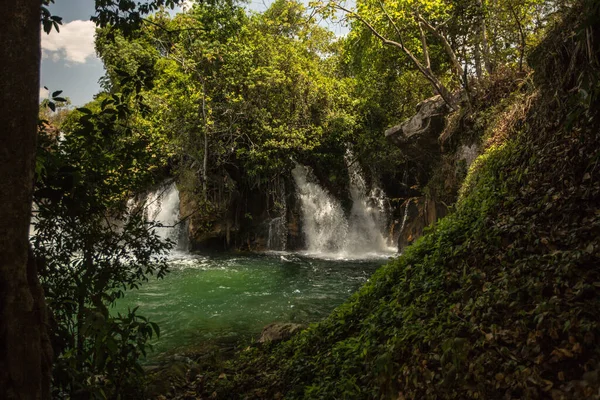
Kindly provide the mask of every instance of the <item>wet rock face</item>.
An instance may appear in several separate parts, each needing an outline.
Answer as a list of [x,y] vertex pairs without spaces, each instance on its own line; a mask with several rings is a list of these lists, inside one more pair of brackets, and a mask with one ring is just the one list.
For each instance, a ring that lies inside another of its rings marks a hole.
[[440,153],[440,147],[438,139],[444,127],[444,120],[450,109],[442,98],[438,95],[425,100],[417,105],[417,113],[409,119],[385,131],[386,138],[394,144],[400,147],[409,157],[418,159],[434,157]]
[[261,335],[257,341],[257,343],[278,342],[286,340],[290,338],[294,335],[300,332],[305,327],[301,324],[289,323],[272,323],[263,328]]
[[[183,216],[186,220],[190,251],[226,251],[230,250],[251,251],[278,250],[294,250],[303,248],[304,241],[301,229],[300,212],[300,206],[296,198],[295,187],[292,180],[287,179],[285,191],[279,194],[280,198],[286,205],[283,211],[274,204],[273,194],[264,188],[255,188],[251,190],[236,190],[226,196],[219,202],[215,201],[210,204],[211,211],[207,211],[207,205],[188,187],[180,190],[179,196],[180,202],[180,208],[179,215]],[[272,221],[283,216],[287,237],[282,242],[288,243],[273,248],[269,246],[269,238]],[[236,187],[242,187],[242,183],[235,183]]]
[[433,224],[439,219],[444,217],[448,211],[447,207],[442,203],[430,198],[423,196],[412,201],[406,206],[408,207],[405,224],[402,227],[398,239],[398,249],[400,252],[422,235],[425,228]]

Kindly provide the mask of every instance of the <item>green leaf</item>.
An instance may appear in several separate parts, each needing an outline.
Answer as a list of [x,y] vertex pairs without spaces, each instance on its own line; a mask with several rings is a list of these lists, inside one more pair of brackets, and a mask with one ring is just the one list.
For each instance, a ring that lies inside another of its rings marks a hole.
[[159,325],[153,322],[150,322],[150,326],[151,325],[153,329],[156,334],[157,338],[160,338],[160,329]]
[[76,110],[82,113],[87,115],[92,114],[92,111],[90,109],[83,107],[79,108],[76,109]]

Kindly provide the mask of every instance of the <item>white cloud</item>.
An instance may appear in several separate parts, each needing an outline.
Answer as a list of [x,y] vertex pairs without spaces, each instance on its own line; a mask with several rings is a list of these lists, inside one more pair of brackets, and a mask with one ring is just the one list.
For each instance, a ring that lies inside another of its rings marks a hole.
[[42,87],[40,87],[39,90],[39,96],[40,100],[42,100],[48,98],[49,94],[49,91],[46,89]]
[[90,58],[95,58],[94,40],[95,28],[95,24],[91,21],[75,20],[60,26],[60,32],[53,31],[48,35],[42,32],[42,46],[43,58],[50,58],[55,62],[62,58],[73,63],[84,63]]
[[186,10],[190,10],[195,2],[195,0],[185,0],[181,3],[181,7],[184,11]]

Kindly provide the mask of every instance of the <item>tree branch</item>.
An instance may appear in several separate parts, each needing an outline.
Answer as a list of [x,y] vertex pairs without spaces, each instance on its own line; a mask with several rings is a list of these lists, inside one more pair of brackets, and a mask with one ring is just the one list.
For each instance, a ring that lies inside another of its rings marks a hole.
[[417,59],[412,52],[401,43],[387,39],[359,14],[344,7],[339,5],[334,5],[334,7],[357,19],[371,31],[383,44],[398,48],[405,53],[417,68],[432,85],[437,93],[439,94],[452,110],[457,109],[452,95],[446,87],[434,76],[432,72]]
[[380,0],[380,6],[382,10],[386,16],[389,22],[391,23],[395,30],[398,35],[398,38],[401,44],[403,45],[402,37],[402,33],[398,27],[385,8],[384,4]]
[[423,54],[425,61],[426,68],[430,71],[431,71],[431,64],[427,45],[425,33],[423,29],[423,23],[419,22],[418,24],[420,32],[421,39],[423,51]]
[[435,36],[441,41],[445,51],[450,59],[456,74],[460,77],[464,76],[464,72],[457,58],[455,53],[447,39],[432,25],[424,18],[418,13],[414,13],[416,19],[424,26]]

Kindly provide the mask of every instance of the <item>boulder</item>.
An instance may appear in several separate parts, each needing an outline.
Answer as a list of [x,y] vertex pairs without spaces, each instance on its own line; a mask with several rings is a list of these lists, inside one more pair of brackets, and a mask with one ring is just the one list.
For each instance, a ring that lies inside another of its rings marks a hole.
[[394,144],[400,147],[410,157],[414,159],[430,158],[440,153],[440,147],[438,139],[444,128],[445,120],[445,116],[449,113],[450,109],[441,96],[438,95],[427,99],[418,104],[416,110],[416,114],[407,120],[385,131],[386,138]]
[[257,341],[257,343],[263,343],[270,342],[274,343],[282,341],[287,340],[306,327],[300,324],[290,323],[271,323],[262,329],[261,335]]

